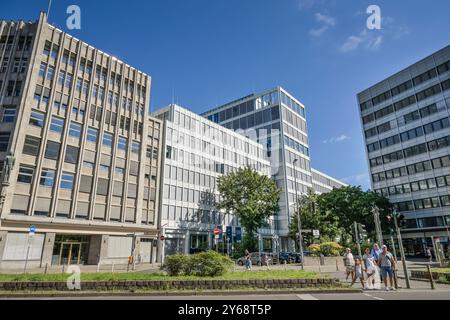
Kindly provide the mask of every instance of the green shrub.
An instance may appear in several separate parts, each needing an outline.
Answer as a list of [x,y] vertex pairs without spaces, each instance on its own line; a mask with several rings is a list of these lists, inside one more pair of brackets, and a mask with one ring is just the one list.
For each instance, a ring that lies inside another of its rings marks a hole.
[[335,242],[326,242],[321,244],[320,245],[320,253],[321,253],[325,256],[339,256],[343,248],[342,246]]
[[160,267],[171,276],[186,275],[191,275],[203,277],[214,277],[224,275],[233,265],[232,260],[227,256],[222,255],[214,251],[208,251],[190,255],[186,255],[178,254],[166,257],[164,264]]
[[315,257],[320,256],[320,244],[311,244],[308,248],[308,249],[310,253],[310,255]]
[[191,256],[188,264],[189,266],[189,273],[196,276],[207,277],[213,277],[220,276],[226,273],[233,265],[232,260],[227,256],[222,255],[214,251],[208,251],[197,254]]
[[168,275],[172,276],[176,276],[185,273],[185,268],[188,263],[189,258],[190,257],[182,254],[177,254],[169,256],[165,257],[165,262],[161,266],[160,268],[168,273]]

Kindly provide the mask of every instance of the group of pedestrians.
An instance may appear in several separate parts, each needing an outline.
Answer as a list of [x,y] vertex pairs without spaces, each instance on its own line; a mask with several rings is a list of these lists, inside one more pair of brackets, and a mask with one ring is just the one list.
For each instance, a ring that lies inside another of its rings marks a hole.
[[[359,280],[363,288],[363,289],[374,290],[381,289],[381,281],[384,282],[385,291],[396,290],[398,287],[396,273],[396,268],[397,262],[394,256],[389,251],[386,245],[383,245],[381,249],[379,248],[378,244],[374,244],[372,249],[366,248],[362,259],[356,259],[354,258],[350,248],[347,248],[344,257],[344,263],[346,267],[346,281],[351,275],[352,285]],[[388,284],[388,277],[389,279],[389,287]]]

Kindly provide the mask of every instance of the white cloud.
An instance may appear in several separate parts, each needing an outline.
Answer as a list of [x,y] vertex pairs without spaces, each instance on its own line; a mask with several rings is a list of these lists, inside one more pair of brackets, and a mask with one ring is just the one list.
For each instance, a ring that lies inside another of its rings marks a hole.
[[343,134],[336,137],[332,137],[328,139],[326,139],[322,141],[324,144],[331,143],[337,143],[342,142],[351,138],[344,134]]
[[383,35],[380,34],[376,35],[376,33],[372,31],[368,32],[366,28],[358,35],[352,35],[348,37],[344,43],[340,46],[340,51],[344,53],[356,50],[361,46],[363,46],[369,50],[378,50],[383,42]]
[[315,16],[316,21],[320,24],[321,24],[321,27],[309,30],[309,34],[314,37],[319,37],[326,31],[330,28],[335,26],[336,24],[336,19],[332,17],[320,13],[316,13]]
[[397,23],[392,17],[387,16],[382,18],[381,30],[371,30],[365,29],[360,33],[356,35],[350,35],[344,42],[340,47],[339,50],[344,53],[357,50],[357,49],[362,48],[373,51],[379,50],[384,42],[388,40],[397,40],[400,38],[409,34],[409,28],[405,25],[401,25]]

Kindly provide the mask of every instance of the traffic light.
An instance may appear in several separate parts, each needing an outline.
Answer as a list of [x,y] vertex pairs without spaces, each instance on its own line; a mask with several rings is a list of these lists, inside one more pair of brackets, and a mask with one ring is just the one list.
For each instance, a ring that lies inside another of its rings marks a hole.
[[359,239],[361,243],[367,238],[367,234],[368,234],[365,228],[366,226],[360,223],[358,223],[357,226],[358,227]]
[[391,236],[395,234],[395,228],[393,219],[393,215],[387,215],[386,218],[387,225],[387,229],[389,233]]
[[401,215],[398,216],[398,225],[400,229],[401,227],[401,229],[405,227],[406,227],[406,221],[405,216],[401,214]]

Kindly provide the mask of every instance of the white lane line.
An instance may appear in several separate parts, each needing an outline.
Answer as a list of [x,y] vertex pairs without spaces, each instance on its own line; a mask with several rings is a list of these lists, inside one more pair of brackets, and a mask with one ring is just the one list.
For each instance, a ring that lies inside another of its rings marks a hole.
[[298,295],[296,296],[302,300],[318,300],[320,299],[316,298],[310,294],[297,294]]
[[371,294],[364,293],[365,296],[378,300],[384,300],[384,299],[370,295]]

